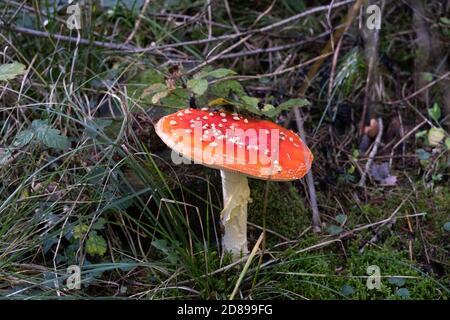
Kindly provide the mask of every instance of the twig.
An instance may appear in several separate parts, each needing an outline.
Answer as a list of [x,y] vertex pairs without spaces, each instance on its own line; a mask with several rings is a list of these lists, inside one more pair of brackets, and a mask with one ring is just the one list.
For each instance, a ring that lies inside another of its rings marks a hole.
[[288,44],[277,46],[266,48],[260,48],[253,50],[238,52],[227,54],[220,57],[219,60],[237,58],[245,56],[260,54],[276,52],[285,50],[303,45],[311,42],[316,41],[321,38],[330,34],[330,31],[325,31],[315,37],[295,42]]
[[252,35],[251,34],[241,39],[241,40],[229,47],[218,54],[208,59],[202,63],[191,69],[186,72],[186,75],[189,75],[197,71],[216,60],[220,57],[224,55],[225,53],[229,52],[249,39]]
[[398,104],[403,102],[409,100],[422,92],[426,90],[430,87],[441,81],[450,76],[450,71],[431,82],[427,85],[425,86],[413,93],[408,96],[398,100],[390,101],[385,101],[382,103],[391,105],[394,104]]
[[[140,48],[128,45],[99,41],[92,41],[84,38],[80,39],[80,44],[85,45],[91,45],[117,50],[121,50],[133,53],[152,53],[156,51],[172,48],[204,44],[211,42],[218,41],[230,40],[251,34],[266,33],[271,30],[281,27],[300,19],[319,12],[331,10],[329,8],[337,8],[355,1],[356,0],[345,0],[340,2],[328,5],[319,6],[305,11],[296,15],[261,28],[238,33],[229,34],[205,39],[181,42],[157,46],[151,46],[144,48]],[[41,37],[52,37],[61,41],[78,42],[75,37],[66,36],[58,34],[53,34],[32,29],[15,26],[7,26],[0,24],[0,29],[5,28],[13,30],[18,32]]]
[[379,130],[376,137],[373,147],[369,155],[369,158],[366,164],[365,169],[362,175],[358,185],[364,188],[367,175],[371,167],[378,150],[379,144],[380,146],[383,130],[383,122],[381,118],[378,118],[378,124]]
[[[317,198],[314,183],[314,178],[311,169],[306,176],[306,180],[308,188],[308,193],[312,211],[312,228],[314,232],[321,232],[321,223],[320,214],[318,209]],[[299,108],[294,108],[294,111],[296,120],[297,128],[299,132],[301,138],[306,144],[306,141],[303,124],[303,119],[300,114]]]
[[144,3],[140,13],[137,20],[136,21],[134,27],[132,31],[128,37],[125,42],[125,44],[128,44],[134,37],[136,33],[140,26],[141,22],[144,17],[146,11],[150,3],[150,0],[145,0],[145,3]]
[[395,149],[404,141],[411,135],[415,132],[426,123],[428,122],[426,121],[422,121],[422,122],[412,129],[397,142],[392,148],[392,150],[390,156],[389,165],[389,169],[392,165],[393,159]]

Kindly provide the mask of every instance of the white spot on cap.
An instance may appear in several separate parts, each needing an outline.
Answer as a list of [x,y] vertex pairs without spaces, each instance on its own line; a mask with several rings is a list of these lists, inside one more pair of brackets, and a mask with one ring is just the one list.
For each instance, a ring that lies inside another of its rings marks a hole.
[[225,123],[226,121],[227,123],[227,119],[223,118],[225,119],[220,120]]
[[222,112],[223,113],[220,113],[221,118],[222,117],[226,117],[226,114]]
[[239,121],[240,119],[238,116],[234,116],[233,118],[234,120]]
[[209,145],[214,148],[218,146],[218,143],[216,142],[211,142]]
[[205,120],[208,120],[208,117],[207,116],[203,116],[204,121]]
[[169,124],[171,125],[175,125],[178,123],[174,120],[170,120]]
[[187,108],[184,112],[187,114],[191,114],[192,112],[188,109]]
[[209,109],[205,107],[200,109],[203,111],[208,111]]
[[248,119],[244,119],[244,123],[248,123],[249,122]]

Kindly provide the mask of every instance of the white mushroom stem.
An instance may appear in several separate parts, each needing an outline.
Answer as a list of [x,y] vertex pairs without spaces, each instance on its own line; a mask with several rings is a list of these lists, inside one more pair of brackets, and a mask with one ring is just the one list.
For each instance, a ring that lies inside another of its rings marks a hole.
[[238,258],[248,253],[247,240],[247,205],[250,200],[250,190],[248,184],[247,176],[236,172],[221,170],[222,185],[223,191],[224,207],[221,213],[221,222],[224,229],[224,233],[222,241],[223,250],[231,252],[234,258]]

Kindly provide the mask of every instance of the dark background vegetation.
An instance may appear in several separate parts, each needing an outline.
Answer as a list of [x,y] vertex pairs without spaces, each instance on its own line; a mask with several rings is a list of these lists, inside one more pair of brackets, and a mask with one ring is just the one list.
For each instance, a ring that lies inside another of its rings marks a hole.
[[[237,286],[236,299],[445,299],[449,298],[450,162],[450,100],[449,59],[450,25],[450,1],[292,1],[173,0],[159,1],[79,1],[82,15],[80,32],[66,28],[68,1],[6,0],[0,1],[0,64],[16,64],[10,77],[0,68],[0,296],[10,298],[71,298],[75,297],[227,299]],[[285,183],[250,180],[253,201],[249,208],[249,236],[251,247],[264,229],[267,239],[247,271],[221,255],[219,216],[222,202],[219,172],[196,165],[175,166],[170,163],[170,152],[154,133],[153,125],[161,116],[188,106],[193,97],[198,106],[224,101],[247,113],[257,112],[258,103],[276,108],[289,99],[308,99],[309,105],[283,111],[269,118],[303,134],[315,157],[310,184],[306,179]],[[381,30],[367,30],[366,6],[376,3],[382,10]],[[66,289],[67,267],[75,264],[82,268],[82,287],[78,290]],[[207,75],[207,89],[189,83],[199,71],[209,72],[223,68],[235,71],[216,78]],[[367,266],[378,265],[382,274],[380,291],[366,288]],[[316,202],[321,224],[312,225],[313,208]]]

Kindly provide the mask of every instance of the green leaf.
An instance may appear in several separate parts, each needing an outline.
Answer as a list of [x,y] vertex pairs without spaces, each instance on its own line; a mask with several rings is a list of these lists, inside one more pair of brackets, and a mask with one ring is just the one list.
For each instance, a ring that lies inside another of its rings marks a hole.
[[262,110],[261,108],[261,113],[270,118],[274,117],[279,113],[277,109],[273,105],[269,104],[264,104]]
[[342,286],[341,291],[342,294],[347,297],[353,295],[355,293],[355,289],[351,286],[347,284],[346,284]]
[[434,103],[433,107],[429,109],[428,108],[428,113],[431,118],[437,123],[439,123],[439,120],[441,116],[441,110],[438,104],[436,103]]
[[337,235],[341,233],[344,229],[341,227],[333,224],[329,226],[328,226],[327,230],[330,235]]
[[193,75],[194,80],[195,79],[200,79],[204,78],[208,76],[208,72],[203,70]]
[[68,147],[68,137],[61,135],[59,130],[50,127],[45,121],[41,120],[34,120],[32,123],[32,127],[34,130],[34,134],[36,135],[37,139],[44,143],[47,147],[57,149],[64,149]]
[[246,95],[244,90],[242,86],[238,81],[234,80],[223,80],[225,81],[220,81],[211,85],[210,90],[211,94],[212,94],[217,97],[222,98],[227,98],[234,94],[238,96],[239,97],[245,96]]
[[150,85],[158,83],[164,83],[165,79],[164,80],[164,75],[158,72],[154,69],[148,69],[140,74],[138,78],[138,83],[143,83],[147,85]]
[[205,79],[192,79],[187,82],[187,87],[191,90],[197,95],[199,96],[203,95],[206,91],[208,87],[208,81]]
[[420,130],[422,131],[418,131],[415,135],[416,140],[417,139],[419,138],[423,138],[427,136],[428,131],[426,130]]
[[431,146],[436,146],[444,139],[445,135],[445,131],[441,128],[431,128],[428,133],[428,141]]
[[18,133],[14,139],[12,143],[12,146],[15,148],[21,148],[28,144],[32,139],[34,135],[33,131],[31,130],[25,130],[23,131]]
[[157,239],[159,240],[155,240],[150,244],[153,246],[157,249],[161,251],[166,252],[168,251],[168,244],[166,240],[162,239]]
[[230,75],[234,75],[237,73],[232,70],[224,68],[220,68],[207,73],[209,77],[210,76],[216,78],[222,78]]
[[265,104],[261,110],[258,107],[259,99],[250,97],[241,97],[245,104],[247,109],[252,112],[258,114],[262,114],[270,118],[273,118],[277,116],[282,112],[286,110],[289,110],[294,107],[301,107],[305,106],[309,104],[308,100],[304,99],[292,99],[285,102],[276,107],[270,104]]
[[16,62],[12,62],[14,63],[4,64],[0,65],[0,81],[4,81],[13,79],[17,76],[23,74],[25,71],[25,67],[23,64]]
[[433,81],[433,74],[428,72],[424,72],[423,74],[422,72],[422,78],[424,82],[428,83],[432,81]]
[[445,145],[448,151],[449,149],[450,151],[450,137],[448,138],[446,138],[445,141]]
[[45,135],[44,135],[42,140],[43,142],[47,147],[62,150],[68,147],[69,143],[68,138],[65,136],[61,135],[59,130],[51,128],[47,130]]
[[78,240],[84,237],[84,236],[89,230],[89,226],[85,224],[80,224],[75,226],[74,225],[73,232],[73,238],[77,240]]
[[448,222],[446,222],[443,226],[444,230],[450,232],[450,221]]
[[397,286],[401,287],[406,283],[405,278],[401,277],[389,277],[389,283]]
[[92,229],[95,230],[100,230],[104,229],[104,227],[106,223],[106,219],[105,219],[101,217],[99,218],[98,218],[96,222],[92,225]]
[[295,107],[303,107],[308,105],[311,103],[306,99],[291,99],[281,104],[276,108],[279,109],[281,113],[281,111],[293,109],[291,108]]
[[45,127],[46,127],[47,129],[48,125],[47,121],[43,120],[33,120],[32,125],[32,129],[36,131],[37,130],[40,128]]
[[340,225],[344,225],[347,220],[347,215],[343,214],[338,214],[335,218],[335,219]]
[[106,253],[107,249],[107,244],[103,237],[99,235],[98,236],[96,232],[90,232],[88,238],[86,242],[86,252],[91,255],[97,255],[102,256]]
[[0,166],[7,164],[12,157],[12,155],[10,151],[9,150],[0,148]]
[[409,295],[409,290],[405,288],[400,288],[396,291],[396,295],[402,298],[403,299],[405,299],[409,298],[410,294]]
[[247,96],[243,96],[240,98],[243,104],[243,107],[249,111],[259,115],[261,114],[261,110],[258,107],[259,99],[254,97]]
[[189,99],[189,96],[187,91],[181,88],[177,88],[173,90],[167,95],[167,96],[162,99],[161,99],[160,103],[164,106],[172,108],[176,108],[178,109],[185,108],[188,103]]
[[156,240],[151,243],[152,245],[153,246],[164,253],[167,257],[170,262],[174,264],[178,262],[178,260],[176,256],[173,251],[173,250],[170,249],[167,241],[163,239],[159,239],[157,240]]
[[418,149],[417,148],[416,153],[418,156],[419,160],[428,160],[431,156],[431,154],[423,149]]
[[450,19],[446,17],[441,17],[440,20],[441,23],[448,25],[450,25]]

